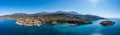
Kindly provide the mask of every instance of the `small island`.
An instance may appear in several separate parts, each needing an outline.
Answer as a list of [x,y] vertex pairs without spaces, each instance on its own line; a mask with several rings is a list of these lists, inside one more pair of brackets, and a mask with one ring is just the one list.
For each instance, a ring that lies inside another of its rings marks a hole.
[[100,24],[104,26],[110,26],[115,24],[115,22],[107,20],[108,21],[102,21]]
[[16,23],[20,25],[31,26],[39,26],[45,24],[51,24],[64,23],[77,24],[91,24],[92,22],[91,21],[99,20],[100,19],[105,19],[103,18],[98,16],[92,15],[82,15],[75,12],[66,12],[62,11],[58,11],[56,12],[50,13],[46,12],[42,12],[34,14],[29,14],[21,13],[17,13],[10,15],[8,15],[0,16],[0,18],[11,19],[16,20]]

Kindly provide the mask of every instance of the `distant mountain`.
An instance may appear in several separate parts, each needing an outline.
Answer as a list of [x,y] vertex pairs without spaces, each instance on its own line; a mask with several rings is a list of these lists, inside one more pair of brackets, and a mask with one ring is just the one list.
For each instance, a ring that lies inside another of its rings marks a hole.
[[56,11],[58,12],[50,13],[46,12],[42,12],[34,14],[29,14],[21,13],[17,13],[10,15],[8,15],[0,16],[0,18],[5,18],[12,19],[16,20],[18,24],[22,25],[33,26],[35,25],[36,27],[36,25],[49,24],[64,23],[64,22],[71,23],[78,23],[76,24],[82,23],[87,24],[88,23],[92,23],[90,22],[94,20],[105,19],[103,18],[98,16],[92,15],[82,15],[75,12],[68,12],[60,11]]

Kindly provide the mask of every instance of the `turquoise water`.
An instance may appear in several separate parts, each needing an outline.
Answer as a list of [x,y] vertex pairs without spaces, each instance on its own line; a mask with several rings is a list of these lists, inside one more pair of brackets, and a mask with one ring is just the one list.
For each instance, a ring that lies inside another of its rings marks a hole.
[[103,26],[99,24],[102,20],[93,21],[93,23],[91,24],[82,25],[74,26],[69,26],[66,24],[62,24],[58,25],[60,24],[54,25],[49,25],[35,26],[30,26],[32,27],[26,26],[21,26],[17,24],[16,23],[14,20],[0,19],[0,35],[120,35],[119,32],[120,34],[120,19],[108,19],[113,21],[116,22],[114,25],[110,26]]

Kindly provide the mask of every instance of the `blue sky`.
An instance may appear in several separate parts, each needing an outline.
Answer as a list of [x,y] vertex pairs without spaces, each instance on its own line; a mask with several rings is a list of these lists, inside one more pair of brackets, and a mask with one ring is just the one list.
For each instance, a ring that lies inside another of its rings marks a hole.
[[3,15],[17,13],[31,13],[29,14],[33,13],[37,13],[43,11],[51,12],[60,11],[67,11],[67,12],[71,11],[75,11],[81,14],[88,14],[97,15],[102,17],[111,18],[120,18],[119,14],[120,16],[119,12],[120,14],[120,0],[0,0],[0,15]]

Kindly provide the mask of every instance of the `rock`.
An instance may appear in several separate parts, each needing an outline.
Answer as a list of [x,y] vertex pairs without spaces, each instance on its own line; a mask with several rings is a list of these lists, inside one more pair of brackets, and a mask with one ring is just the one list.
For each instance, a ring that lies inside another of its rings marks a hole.
[[100,24],[104,26],[110,26],[115,24],[115,22],[111,21],[102,21]]

